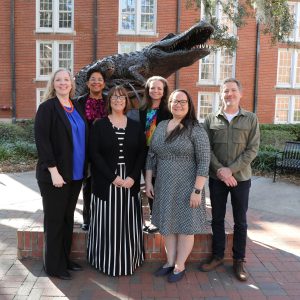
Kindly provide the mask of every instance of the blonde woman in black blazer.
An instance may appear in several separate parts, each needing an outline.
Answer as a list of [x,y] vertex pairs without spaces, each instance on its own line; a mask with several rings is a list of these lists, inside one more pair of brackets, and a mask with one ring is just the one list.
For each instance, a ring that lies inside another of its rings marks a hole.
[[41,193],[43,202],[44,218],[44,269],[49,276],[54,276],[65,280],[72,279],[69,270],[77,271],[82,269],[80,265],[70,260],[69,256],[71,249],[73,229],[74,215],[76,204],[86,170],[86,162],[87,128],[85,119],[77,103],[69,99],[74,95],[75,86],[70,72],[64,69],[59,69],[51,76],[45,96],[46,101],[40,105],[36,115],[35,124],[35,136],[38,153],[38,161],[36,171],[36,175]]
[[108,117],[95,121],[91,129],[90,148],[92,183],[92,192],[90,222],[88,241],[88,260],[90,264],[100,271],[110,276],[131,275],[144,259],[143,248],[141,202],[139,194],[141,171],[144,164],[145,138],[142,128],[139,123],[126,117],[126,113],[129,107],[129,101],[126,91],[123,87],[117,86],[108,93]]

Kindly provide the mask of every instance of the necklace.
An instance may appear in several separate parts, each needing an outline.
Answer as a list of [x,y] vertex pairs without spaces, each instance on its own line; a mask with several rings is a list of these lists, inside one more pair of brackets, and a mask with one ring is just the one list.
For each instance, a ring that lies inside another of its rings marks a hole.
[[68,107],[64,106],[61,102],[61,104],[64,110],[68,113],[72,113],[74,110],[74,106],[72,102],[71,102],[69,98],[68,100],[70,107]]

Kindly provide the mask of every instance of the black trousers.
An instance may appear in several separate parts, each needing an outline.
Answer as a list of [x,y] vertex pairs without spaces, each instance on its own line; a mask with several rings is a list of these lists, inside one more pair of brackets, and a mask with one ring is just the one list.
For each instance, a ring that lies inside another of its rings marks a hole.
[[224,224],[226,211],[227,197],[230,192],[234,223],[233,252],[233,259],[244,259],[245,255],[247,234],[247,217],[246,215],[248,208],[249,193],[251,185],[251,180],[244,181],[240,181],[236,187],[227,187],[225,183],[219,180],[209,178],[209,183],[210,195],[212,210],[212,220],[213,242],[213,255],[219,258],[224,258],[225,242],[225,229]]
[[43,256],[44,267],[47,274],[52,276],[59,275],[66,271],[72,244],[73,227],[74,223],[74,213],[78,197],[82,184],[82,180],[73,181],[64,185],[60,188],[56,188],[51,184],[42,182],[38,182],[42,197],[44,214],[44,258]]
[[91,177],[87,177],[83,182],[83,223],[89,225],[90,223],[90,212],[91,194]]

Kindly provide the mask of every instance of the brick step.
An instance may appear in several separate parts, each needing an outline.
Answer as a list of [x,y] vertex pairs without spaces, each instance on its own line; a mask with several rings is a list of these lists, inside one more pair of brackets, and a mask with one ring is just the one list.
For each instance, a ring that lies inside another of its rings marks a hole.
[[[42,258],[43,246],[43,226],[33,226],[21,229],[18,229],[17,233],[18,251],[18,258],[20,259],[27,258],[38,259]],[[165,260],[164,240],[159,233],[152,234],[144,233],[144,244],[146,260],[149,261],[161,261]],[[201,234],[195,235],[195,241],[193,249],[188,261],[197,261],[209,258],[211,255],[212,233],[208,232]],[[73,241],[71,255],[74,259],[86,260],[86,241],[87,233],[81,230],[80,226],[78,224],[74,226]],[[225,259],[230,260],[232,256],[232,250],[233,236],[232,231],[227,229],[226,238]]]

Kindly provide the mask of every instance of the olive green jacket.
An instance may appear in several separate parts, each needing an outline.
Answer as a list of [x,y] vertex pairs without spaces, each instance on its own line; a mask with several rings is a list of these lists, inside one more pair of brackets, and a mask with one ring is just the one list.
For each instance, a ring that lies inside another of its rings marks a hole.
[[252,174],[251,167],[251,163],[256,156],[259,148],[260,136],[258,120],[255,114],[244,110],[241,107],[238,115],[229,123],[221,109],[216,113],[209,114],[204,121],[204,128],[206,129],[210,141],[211,149],[210,176],[217,179],[217,170],[222,167],[229,167],[237,181],[244,181],[250,179]]

